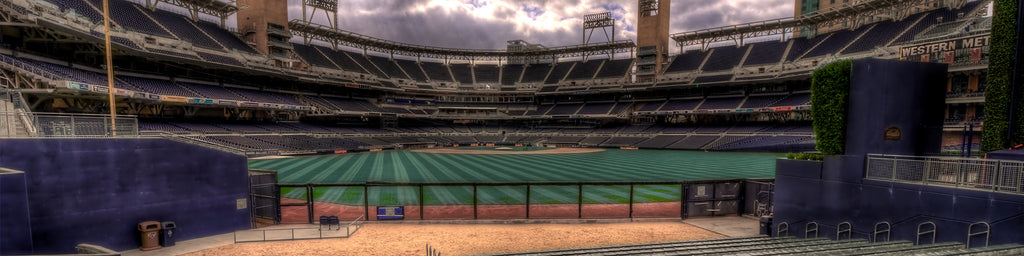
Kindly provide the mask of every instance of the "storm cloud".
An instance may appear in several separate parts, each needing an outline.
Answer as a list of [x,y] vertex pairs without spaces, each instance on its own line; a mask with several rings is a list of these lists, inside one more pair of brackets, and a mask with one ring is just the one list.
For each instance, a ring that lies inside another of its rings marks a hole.
[[[469,0],[457,1],[435,0],[349,0],[339,2],[339,28],[374,37],[406,43],[442,47],[478,49],[504,49],[507,40],[520,39],[550,47],[579,44],[583,41],[582,18],[585,14],[609,11],[616,20],[615,39],[636,39],[637,0],[576,0],[554,1],[528,0]],[[793,0],[716,0],[706,1],[692,0],[678,1],[672,2],[671,15],[671,33],[681,32],[748,22],[792,16]],[[302,12],[300,0],[289,0],[290,19],[301,19]],[[598,30],[593,33],[592,42],[605,41],[605,31]],[[322,12],[313,19],[319,23],[327,23]]]

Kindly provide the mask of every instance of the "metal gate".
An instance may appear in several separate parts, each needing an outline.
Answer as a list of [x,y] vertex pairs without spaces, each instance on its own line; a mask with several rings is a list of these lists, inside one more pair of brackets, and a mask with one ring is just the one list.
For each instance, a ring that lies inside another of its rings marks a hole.
[[276,224],[281,221],[280,199],[280,191],[277,185],[277,172],[257,170],[249,170],[250,197],[251,207],[250,213],[252,222],[252,227],[255,228],[265,225]]

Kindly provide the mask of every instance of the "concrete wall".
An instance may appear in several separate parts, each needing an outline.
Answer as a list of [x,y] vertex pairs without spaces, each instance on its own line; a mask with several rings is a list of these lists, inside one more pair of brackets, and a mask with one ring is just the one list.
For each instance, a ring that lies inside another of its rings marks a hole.
[[24,171],[27,189],[33,253],[74,253],[76,244],[89,243],[117,250],[131,249],[139,246],[139,235],[135,228],[138,222],[150,220],[161,221],[177,221],[178,241],[249,228],[249,213],[244,201],[242,210],[236,207],[237,199],[247,200],[247,165],[244,157],[186,144],[156,139],[0,139],[0,166]]

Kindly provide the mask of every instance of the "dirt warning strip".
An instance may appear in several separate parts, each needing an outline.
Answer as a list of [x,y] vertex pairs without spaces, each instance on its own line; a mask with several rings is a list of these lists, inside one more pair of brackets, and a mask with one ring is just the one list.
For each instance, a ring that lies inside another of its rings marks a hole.
[[540,150],[471,150],[451,148],[437,148],[435,149],[429,149],[413,150],[414,152],[431,153],[460,154],[562,154],[585,153],[601,152],[605,150],[601,148],[560,148]]
[[698,227],[678,222],[642,222],[638,223],[582,224],[391,224],[377,223],[367,224],[350,238],[250,243],[232,244],[185,255],[426,255],[425,246],[429,245],[445,255],[471,255],[604,246],[717,238],[723,237]]

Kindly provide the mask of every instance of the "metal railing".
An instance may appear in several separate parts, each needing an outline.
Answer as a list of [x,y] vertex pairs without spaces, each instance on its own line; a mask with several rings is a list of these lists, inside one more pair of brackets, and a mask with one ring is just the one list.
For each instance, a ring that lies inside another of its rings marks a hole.
[[867,159],[866,178],[876,180],[937,186],[953,187],[957,188],[1018,194],[1024,194],[1024,161],[994,160],[954,157],[936,157],[889,155],[869,154]]
[[19,111],[12,112],[0,112],[0,137],[51,137],[74,138],[99,137],[111,137],[114,130],[118,137],[134,137],[139,135],[137,119],[133,116],[117,116],[115,127],[111,127],[109,116],[103,115],[76,114],[40,113],[31,113]]
[[317,227],[288,228],[276,229],[262,229],[238,231],[234,232],[234,243],[252,242],[277,241],[314,239],[337,238],[348,238],[362,227],[365,221],[365,216],[361,216],[343,225],[338,225],[334,228],[321,226]]

